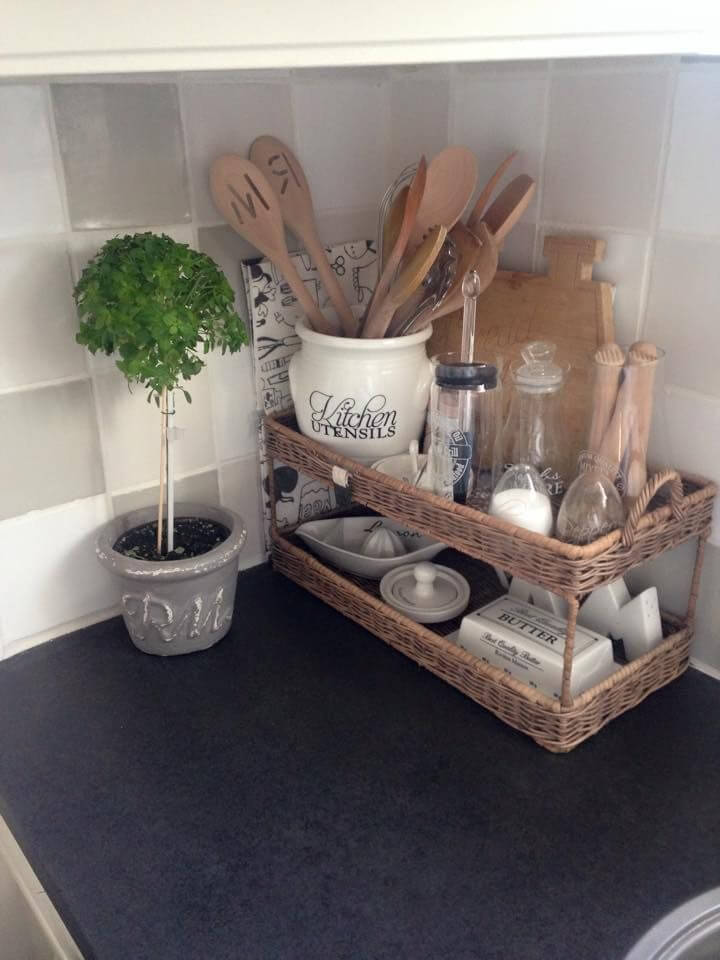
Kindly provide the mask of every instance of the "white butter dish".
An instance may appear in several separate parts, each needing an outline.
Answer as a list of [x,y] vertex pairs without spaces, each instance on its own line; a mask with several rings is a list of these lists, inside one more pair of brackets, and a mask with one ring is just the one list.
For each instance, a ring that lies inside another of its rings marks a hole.
[[[567,621],[543,610],[505,595],[482,608],[464,617],[457,638],[457,644],[487,663],[497,667],[550,697],[560,699]],[[571,695],[576,696],[610,676],[617,668],[613,658],[611,640],[578,626],[576,630],[571,681]]]

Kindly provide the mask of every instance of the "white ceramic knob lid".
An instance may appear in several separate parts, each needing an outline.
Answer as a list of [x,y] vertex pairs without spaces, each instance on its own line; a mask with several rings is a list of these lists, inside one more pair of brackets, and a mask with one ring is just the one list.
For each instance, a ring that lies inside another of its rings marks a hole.
[[436,569],[434,565],[428,562],[420,562],[414,566],[415,590],[418,597],[432,597],[434,592],[434,582],[436,578]]
[[460,574],[448,567],[426,562],[401,566],[386,574],[381,581],[380,588],[383,599],[392,607],[418,622],[439,622],[451,619],[465,610],[469,601],[470,589],[467,580]]

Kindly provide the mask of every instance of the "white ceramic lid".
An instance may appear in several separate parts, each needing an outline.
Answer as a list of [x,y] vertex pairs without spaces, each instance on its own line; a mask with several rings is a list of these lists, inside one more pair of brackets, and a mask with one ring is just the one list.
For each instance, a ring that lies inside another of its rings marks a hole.
[[467,580],[460,574],[448,567],[428,562],[408,564],[396,568],[385,575],[380,582],[381,596],[390,606],[417,622],[424,623],[440,622],[454,618],[466,609],[470,598],[470,588]]

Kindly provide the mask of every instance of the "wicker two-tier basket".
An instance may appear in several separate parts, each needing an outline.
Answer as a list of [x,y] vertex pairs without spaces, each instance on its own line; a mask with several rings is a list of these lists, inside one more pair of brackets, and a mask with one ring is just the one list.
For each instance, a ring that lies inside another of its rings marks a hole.
[[[458,689],[552,752],[567,752],[654,691],[677,677],[687,668],[705,541],[709,535],[715,486],[704,479],[669,471],[653,476],[627,518],[626,526],[582,548],[533,533],[463,505],[455,504],[345,458],[298,432],[293,419],[265,418],[266,447],[272,480],[274,460],[306,474],[348,489],[354,502],[439,540],[453,550],[437,559],[459,568],[470,581],[473,592],[469,609],[474,609],[503,592],[492,567],[518,575],[567,599],[569,610],[561,699],[554,700],[480,660],[446,639],[459,621],[425,627],[403,616],[380,600],[376,583],[344,575],[315,559],[292,534],[273,525],[273,562],[276,569]],[[697,550],[687,611],[683,619],[663,614],[664,641],[650,653],[618,669],[611,677],[574,699],[570,692],[576,619],[580,602],[587,593],[624,575],[628,570],[696,536]]]

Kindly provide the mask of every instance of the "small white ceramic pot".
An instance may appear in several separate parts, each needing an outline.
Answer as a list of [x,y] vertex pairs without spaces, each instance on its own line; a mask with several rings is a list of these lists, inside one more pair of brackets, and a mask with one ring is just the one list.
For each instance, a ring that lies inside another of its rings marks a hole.
[[432,373],[425,346],[432,333],[431,327],[410,336],[380,339],[344,338],[324,335],[308,329],[301,320],[295,327],[302,344],[301,348],[292,358],[289,368],[289,381],[297,419],[301,432],[344,455],[368,464],[378,459],[408,451],[411,440],[419,438],[424,426]]

